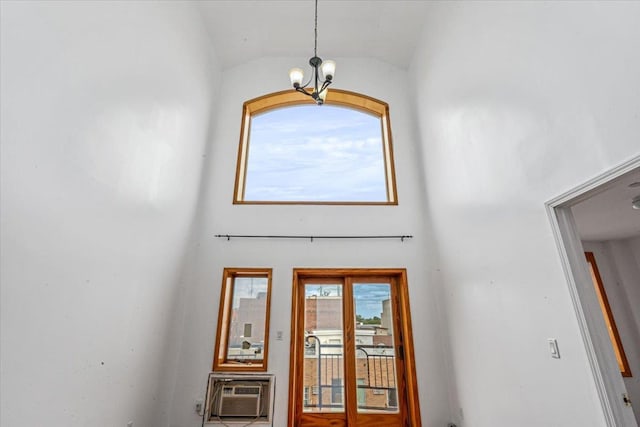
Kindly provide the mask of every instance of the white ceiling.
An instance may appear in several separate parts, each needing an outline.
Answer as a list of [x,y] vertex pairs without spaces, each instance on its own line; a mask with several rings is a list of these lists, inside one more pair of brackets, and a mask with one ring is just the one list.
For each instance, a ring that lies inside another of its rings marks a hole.
[[635,182],[640,182],[640,168],[621,177],[605,190],[572,207],[572,211],[582,240],[597,241],[622,239],[640,236],[640,210],[634,210],[631,205],[633,197],[640,196],[640,187],[628,187]]
[[[269,0],[254,1],[235,0],[231,1],[203,1],[197,2],[209,32],[214,50],[225,69],[257,58],[278,56],[313,57],[314,29],[314,0],[273,1]],[[403,68],[408,67],[421,34],[428,1],[350,1],[320,0],[318,6],[318,56],[324,59],[344,57],[373,57]]]

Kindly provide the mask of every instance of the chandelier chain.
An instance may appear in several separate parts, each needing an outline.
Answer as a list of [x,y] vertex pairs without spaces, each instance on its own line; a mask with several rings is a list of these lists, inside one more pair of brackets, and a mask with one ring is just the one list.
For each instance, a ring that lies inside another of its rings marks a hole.
[[314,37],[314,57],[317,57],[317,26],[318,6],[318,0],[315,0],[315,18]]

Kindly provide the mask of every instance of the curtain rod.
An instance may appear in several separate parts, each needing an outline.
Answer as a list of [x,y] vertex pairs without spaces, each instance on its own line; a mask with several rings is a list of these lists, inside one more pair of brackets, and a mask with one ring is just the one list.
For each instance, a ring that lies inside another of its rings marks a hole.
[[220,238],[226,238],[228,241],[232,238],[253,238],[276,239],[308,239],[312,242],[316,239],[400,239],[403,243],[404,240],[413,238],[413,235],[338,235],[328,235],[320,236],[306,235],[308,236],[300,235],[247,235],[225,234],[217,234],[213,237]]

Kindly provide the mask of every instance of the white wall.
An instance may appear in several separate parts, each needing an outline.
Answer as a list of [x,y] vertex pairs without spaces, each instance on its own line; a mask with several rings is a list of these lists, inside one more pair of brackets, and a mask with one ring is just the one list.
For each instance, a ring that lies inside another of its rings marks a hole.
[[[192,403],[203,394],[213,350],[222,268],[226,266],[274,266],[273,331],[284,331],[284,342],[272,340],[269,371],[277,375],[276,425],[285,425],[288,379],[291,278],[292,267],[408,267],[423,421],[425,426],[445,426],[452,405],[459,426],[599,426],[604,424],[543,202],[637,154],[640,59],[640,3],[433,2],[410,74],[378,61],[338,58],[336,86],[377,97],[390,103],[400,205],[396,207],[235,206],[231,205],[242,101],[287,87],[286,70],[308,58],[263,59],[224,71],[220,95],[215,97],[216,65],[209,62],[208,45],[197,16],[186,3],[116,2],[2,2],[1,7],[1,285],[1,386],[0,424],[9,426],[64,425],[154,426],[167,424],[169,407],[172,427],[199,426]],[[215,233],[412,233],[416,238],[405,242],[348,242],[228,241],[213,239]],[[551,360],[546,343],[548,336],[558,338],[562,359]],[[205,161],[201,205],[197,210],[202,157]],[[205,148],[210,114],[218,120]],[[212,99],[220,100],[219,115],[211,110]],[[408,99],[415,90],[415,115]]]
[[[424,209],[424,191],[421,186],[414,128],[409,107],[405,71],[374,60],[337,58],[335,86],[369,95],[389,103],[396,163],[399,206],[276,206],[232,205],[234,181],[243,102],[258,96],[288,88],[287,70],[298,64],[305,64],[308,58],[267,58],[223,71],[218,124],[211,140],[211,154],[208,158],[207,190],[203,196],[204,203],[199,224],[201,235],[190,257],[188,282],[192,285],[187,296],[180,359],[171,417],[171,427],[198,426],[200,421],[193,409],[195,400],[203,397],[208,373],[212,364],[222,271],[224,267],[273,267],[269,372],[277,376],[277,388],[274,426],[286,426],[288,391],[292,268],[297,267],[406,267],[408,272],[423,423],[427,426],[444,426],[449,419],[446,376],[443,359],[440,315],[437,304],[438,296],[433,284],[432,249],[428,220],[421,213]],[[336,241],[236,240],[215,239],[214,234],[305,234],[322,235],[413,234],[416,238],[404,241]],[[275,341],[276,331],[284,331],[284,341]]]
[[210,61],[208,41],[196,13],[186,3],[116,2],[1,2],[1,153],[1,265],[1,426],[125,426],[130,419],[137,426],[165,426],[175,348],[170,341],[183,254],[193,220],[213,96],[215,64]]
[[[640,397],[640,260],[634,254],[640,254],[640,238],[619,240],[597,242],[583,242],[584,251],[593,252],[625,353],[633,376],[623,378],[627,391],[632,402],[638,401]],[[636,421],[640,424],[640,408],[633,406]]]
[[[420,128],[429,205],[440,261],[437,268],[441,271],[454,376],[454,400],[458,424],[475,427],[494,426],[603,426],[604,422],[544,204],[548,200],[639,154],[640,112],[640,3],[630,2],[432,2],[423,34],[410,71],[415,90],[416,117]],[[558,339],[562,359],[552,359],[546,343],[549,337]]]

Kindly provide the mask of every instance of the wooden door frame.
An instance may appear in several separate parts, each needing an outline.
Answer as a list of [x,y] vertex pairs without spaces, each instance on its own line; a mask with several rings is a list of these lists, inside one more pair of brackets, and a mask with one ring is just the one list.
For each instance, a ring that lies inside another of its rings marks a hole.
[[637,156],[622,164],[551,200],[545,204],[561,259],[576,316],[607,427],[638,427],[631,407],[624,404],[622,397],[626,390],[612,347],[588,267],[585,261],[584,249],[570,208],[612,185],[616,179],[640,166],[640,156]]
[[[388,268],[293,268],[293,279],[291,329],[289,383],[288,426],[296,426],[297,417],[301,415],[302,409],[295,391],[302,388],[302,378],[296,373],[301,350],[297,344],[299,340],[298,334],[301,329],[300,322],[304,322],[304,304],[300,304],[300,282],[301,278],[318,277],[346,277],[385,276],[394,278],[398,281],[396,288],[399,311],[396,315],[402,320],[399,331],[395,338],[396,342],[402,341],[403,361],[404,366],[402,378],[398,378],[398,393],[404,388],[406,392],[406,405],[404,425],[415,427],[422,427],[421,421],[415,361],[406,268],[400,268],[392,269]],[[345,407],[346,417],[355,413],[355,408],[349,408]],[[331,414],[322,414],[322,418],[331,418]],[[345,396],[349,392],[345,381]],[[355,388],[353,384],[351,391],[352,395]]]

